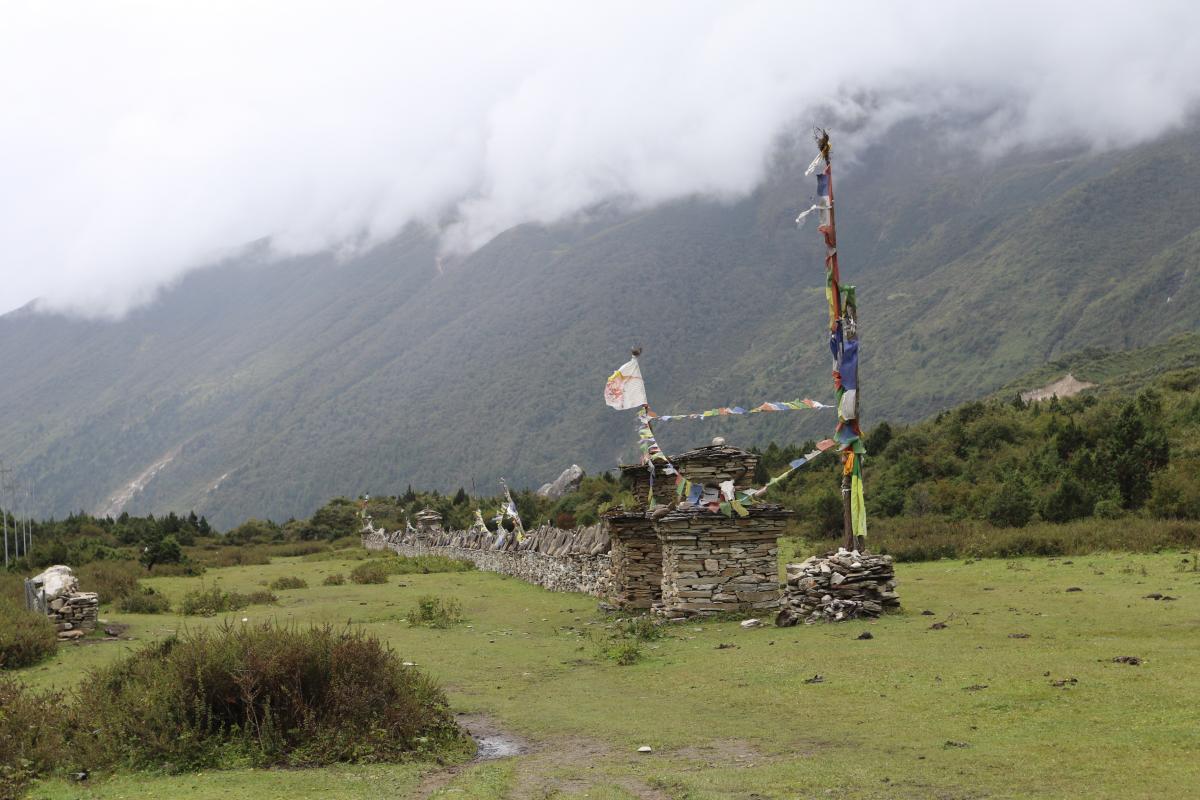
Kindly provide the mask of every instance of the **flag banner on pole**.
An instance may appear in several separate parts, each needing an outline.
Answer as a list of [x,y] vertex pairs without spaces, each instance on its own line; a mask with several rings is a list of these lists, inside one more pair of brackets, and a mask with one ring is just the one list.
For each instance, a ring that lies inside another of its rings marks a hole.
[[764,402],[759,405],[749,409],[741,407],[722,407],[699,412],[661,415],[650,414],[655,421],[669,421],[685,419],[691,420],[734,415],[742,415],[793,410],[822,409],[830,409],[835,407],[807,398],[790,401],[778,402]]
[[613,372],[605,384],[604,397],[607,405],[618,410],[624,410],[641,407],[647,404],[646,392],[638,360],[634,357]]

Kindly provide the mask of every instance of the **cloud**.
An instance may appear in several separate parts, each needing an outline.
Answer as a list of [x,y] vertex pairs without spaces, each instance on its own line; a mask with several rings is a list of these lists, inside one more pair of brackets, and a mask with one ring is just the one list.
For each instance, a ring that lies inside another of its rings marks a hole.
[[415,220],[437,229],[446,251],[468,251],[516,223],[560,220],[603,200],[646,205],[696,193],[732,199],[756,187],[781,132],[833,118],[867,141],[902,119],[967,113],[980,122],[964,135],[984,153],[1071,143],[1101,149],[1144,141],[1186,123],[1200,96],[1200,5],[1189,2],[858,2],[854,3],[776,2],[547,3],[189,2],[105,2],[9,3],[0,32],[0,99],[7,119],[0,129],[0,311],[40,296],[46,309],[119,316],[185,272],[267,239],[276,255],[371,247]]

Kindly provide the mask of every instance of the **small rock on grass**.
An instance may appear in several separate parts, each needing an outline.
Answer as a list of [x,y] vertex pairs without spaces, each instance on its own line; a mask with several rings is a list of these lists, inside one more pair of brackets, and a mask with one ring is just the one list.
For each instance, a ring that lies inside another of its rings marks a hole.
[[944,622],[934,622],[930,627],[931,630],[940,630],[945,629],[949,626]]
[[1016,639],[1026,639],[1030,638],[1030,634],[1026,633],[1009,633],[1007,638]]
[[921,615],[926,616],[934,616],[935,614],[936,613],[931,610],[926,609],[921,612]]
[[872,633],[869,631],[864,631],[855,638],[858,640],[869,640],[874,638]]
[[1081,592],[1083,591],[1081,587],[1073,586],[1074,587],[1069,587],[1064,591],[1069,592]]
[[751,618],[741,622],[740,625],[743,629],[749,629],[763,626],[760,620],[756,618]]
[[643,745],[638,748],[637,751],[639,753],[647,754],[652,752],[652,748],[647,745]]
[[1113,658],[1113,663],[1121,663],[1136,666],[1141,664],[1143,660],[1139,657],[1133,656],[1120,656]]

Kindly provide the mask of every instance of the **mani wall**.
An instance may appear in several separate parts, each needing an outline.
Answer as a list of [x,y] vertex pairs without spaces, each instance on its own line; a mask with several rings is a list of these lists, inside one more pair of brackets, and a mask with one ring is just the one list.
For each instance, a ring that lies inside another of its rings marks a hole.
[[386,532],[367,522],[361,538],[365,547],[372,550],[389,550],[404,556],[439,555],[469,561],[479,569],[512,576],[554,591],[578,592],[599,597],[608,597],[611,574],[610,543],[608,535],[600,525],[568,530],[545,526],[525,533],[524,540],[520,543],[512,533],[495,534],[483,529],[460,531],[446,531],[441,528],[439,514],[422,511],[416,528],[405,531]]
[[493,533],[480,525],[466,531],[444,531],[439,513],[428,509],[416,514],[416,527],[389,533],[367,522],[361,536],[366,549],[389,550],[404,556],[439,555],[469,561],[479,569],[509,575],[554,591],[578,592],[603,598],[621,610],[652,613],[673,619],[724,613],[773,613],[780,609],[779,625],[877,615],[885,607],[898,605],[890,557],[840,553],[788,566],[788,581],[782,592],[778,571],[778,541],[792,512],[775,504],[751,504],[746,515],[729,517],[715,512],[721,484],[747,489],[759,456],[717,442],[670,459],[687,480],[704,487],[699,503],[691,504],[676,498],[674,484],[654,477],[645,465],[622,467],[626,483],[644,505],[607,512],[601,524],[567,531],[547,526],[526,532],[521,542],[509,531]]

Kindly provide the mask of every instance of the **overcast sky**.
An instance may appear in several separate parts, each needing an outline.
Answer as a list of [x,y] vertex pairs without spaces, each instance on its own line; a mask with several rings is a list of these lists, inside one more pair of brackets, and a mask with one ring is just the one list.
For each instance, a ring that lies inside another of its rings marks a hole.
[[1067,142],[1102,148],[1145,141],[1186,122],[1200,98],[1200,2],[806,2],[501,2],[485,4],[262,1],[5,1],[0,36],[0,313],[41,297],[46,308],[111,317],[149,300],[175,277],[265,237],[279,255],[334,248],[351,252],[389,238],[409,221],[457,220],[439,231],[447,251],[467,251],[518,222],[559,220],[603,198],[648,204],[698,192],[733,198],[752,189],[781,130],[837,119],[873,136],[900,119],[959,111],[978,112],[987,121],[970,135],[982,154]]

